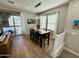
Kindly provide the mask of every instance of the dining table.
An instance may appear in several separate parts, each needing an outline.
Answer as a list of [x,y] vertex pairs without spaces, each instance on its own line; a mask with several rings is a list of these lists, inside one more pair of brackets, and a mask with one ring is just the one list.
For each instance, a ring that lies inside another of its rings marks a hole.
[[[45,46],[45,42],[47,40],[47,43],[49,45],[49,39],[50,39],[50,31],[47,30],[44,30],[44,29],[32,28],[35,31],[39,33],[38,39],[40,40],[40,46],[42,48],[43,44],[44,43],[44,46]],[[34,39],[34,38],[33,38]],[[44,41],[44,42],[43,42]]]

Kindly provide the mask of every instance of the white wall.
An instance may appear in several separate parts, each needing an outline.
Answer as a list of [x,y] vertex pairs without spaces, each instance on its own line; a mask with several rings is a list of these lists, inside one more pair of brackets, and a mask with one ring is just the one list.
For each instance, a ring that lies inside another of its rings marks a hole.
[[51,54],[52,57],[56,57],[59,56],[63,49],[64,43],[65,32],[64,32],[60,34],[56,34],[54,44],[53,52]]
[[20,15],[22,18],[22,32],[25,34],[29,34],[30,30],[30,28],[36,27],[35,26],[35,24],[27,24],[27,19],[35,19],[36,15],[36,14],[31,13],[27,12],[23,11],[25,12],[21,12]]
[[64,27],[66,18],[68,8],[68,4],[67,4],[60,6],[47,11],[40,14],[41,15],[49,14],[59,11],[58,22],[57,29],[57,33],[62,33],[64,31]]
[[72,25],[73,27],[72,21],[76,19],[79,19],[79,0],[70,0],[68,11],[67,17],[65,30],[66,32],[66,41],[65,39],[66,44],[65,42],[66,47],[73,51],[77,52],[78,54],[79,52],[79,30],[73,29]]

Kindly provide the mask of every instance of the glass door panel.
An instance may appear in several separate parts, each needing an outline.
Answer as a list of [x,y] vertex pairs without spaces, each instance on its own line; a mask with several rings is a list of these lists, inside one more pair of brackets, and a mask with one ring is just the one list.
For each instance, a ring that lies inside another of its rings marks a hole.
[[18,35],[22,34],[21,27],[21,17],[17,16],[14,16],[15,25],[16,35]]
[[12,33],[14,36],[15,34],[15,32],[13,20],[13,16],[11,15],[4,15],[6,16],[2,15],[1,14],[2,18],[1,16],[2,21],[3,29],[2,27],[3,31],[3,32],[7,32],[8,31]]
[[13,35],[18,35],[22,34],[21,27],[21,17],[12,15],[7,15],[9,16],[3,16],[1,17],[2,21],[3,28],[3,32],[5,32],[9,31],[13,33]]

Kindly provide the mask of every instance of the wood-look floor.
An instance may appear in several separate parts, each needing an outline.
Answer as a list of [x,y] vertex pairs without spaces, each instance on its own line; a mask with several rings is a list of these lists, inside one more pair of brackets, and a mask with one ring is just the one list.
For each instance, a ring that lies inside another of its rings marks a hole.
[[11,51],[10,58],[50,58],[50,52],[52,51],[53,47],[53,41],[54,40],[50,41],[49,47],[43,48],[41,48],[30,40],[29,35],[25,35],[27,36],[16,36],[13,40]]

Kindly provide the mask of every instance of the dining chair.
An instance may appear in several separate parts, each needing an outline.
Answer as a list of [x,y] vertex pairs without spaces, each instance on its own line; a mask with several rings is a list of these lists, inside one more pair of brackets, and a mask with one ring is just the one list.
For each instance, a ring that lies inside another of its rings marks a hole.
[[50,33],[51,32],[47,32],[49,33],[41,34],[40,38],[41,36],[40,41],[40,47],[44,47],[42,46],[46,47],[44,46],[49,45]]
[[35,31],[35,29],[33,33],[34,37],[34,41],[37,45],[39,42],[39,34],[40,36],[39,31]]
[[31,27],[30,29],[30,40],[34,41],[32,40],[34,39],[33,32],[34,31]]

